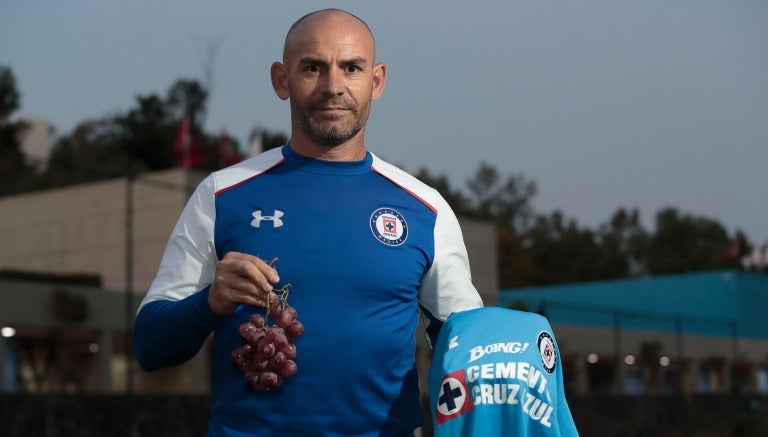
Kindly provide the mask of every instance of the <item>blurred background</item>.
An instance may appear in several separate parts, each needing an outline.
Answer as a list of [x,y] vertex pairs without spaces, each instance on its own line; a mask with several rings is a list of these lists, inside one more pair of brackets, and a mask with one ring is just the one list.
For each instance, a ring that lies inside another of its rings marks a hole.
[[[371,150],[439,189],[460,216],[475,281],[487,304],[538,312],[548,317],[558,337],[569,402],[583,435],[765,435],[768,394],[768,200],[764,175],[768,152],[768,3],[762,1],[586,1],[575,5],[538,2],[354,2],[277,4],[239,1],[192,5],[178,1],[32,3],[0,1],[0,372],[0,435],[203,435],[207,411],[209,349],[181,367],[147,374],[140,371],[131,353],[132,316],[156,271],[167,237],[192,189],[208,173],[289,141],[289,104],[276,98],[269,82],[269,65],[281,57],[285,31],[301,15],[322,7],[342,7],[367,21],[377,38],[377,57],[388,65],[387,89],[374,105],[366,136]],[[429,348],[419,343],[420,371],[429,365]],[[427,422],[420,435],[432,435]]]

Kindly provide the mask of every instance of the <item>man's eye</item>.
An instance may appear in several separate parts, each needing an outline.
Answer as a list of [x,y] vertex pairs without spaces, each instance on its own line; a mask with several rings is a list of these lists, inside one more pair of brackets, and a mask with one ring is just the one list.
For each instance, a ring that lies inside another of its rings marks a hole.
[[310,72],[315,73],[319,71],[319,69],[317,65],[310,65],[307,67],[307,71]]
[[360,71],[360,68],[357,66],[353,65],[349,65],[348,67],[347,65],[347,72],[350,73],[354,73]]

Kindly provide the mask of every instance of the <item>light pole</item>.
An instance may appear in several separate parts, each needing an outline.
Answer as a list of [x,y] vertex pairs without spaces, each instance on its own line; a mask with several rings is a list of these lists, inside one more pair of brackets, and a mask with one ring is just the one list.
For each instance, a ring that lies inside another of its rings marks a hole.
[[127,418],[129,433],[132,437],[134,428],[133,417],[134,404],[133,393],[133,309],[133,211],[134,207],[133,194],[134,175],[132,169],[128,169],[126,180],[126,187],[125,238],[125,311],[126,379],[126,388]]

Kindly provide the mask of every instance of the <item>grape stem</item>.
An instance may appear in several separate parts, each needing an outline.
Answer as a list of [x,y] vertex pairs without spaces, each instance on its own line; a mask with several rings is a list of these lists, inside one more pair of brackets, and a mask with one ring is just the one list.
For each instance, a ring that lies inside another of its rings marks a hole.
[[[280,303],[281,301],[283,306],[287,305],[287,300],[290,289],[293,286],[289,283],[284,285],[280,289],[273,288],[273,292],[278,296],[277,298]],[[271,299],[271,292],[267,297],[265,316],[265,325],[269,327],[269,313],[272,302]],[[268,264],[270,267],[274,267],[274,264],[278,261],[278,257],[274,257]]]

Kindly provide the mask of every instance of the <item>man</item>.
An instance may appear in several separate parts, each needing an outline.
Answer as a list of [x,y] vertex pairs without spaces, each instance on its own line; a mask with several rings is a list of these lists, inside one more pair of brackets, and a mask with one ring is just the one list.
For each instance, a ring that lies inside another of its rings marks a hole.
[[[140,307],[135,324],[135,353],[144,370],[179,364],[195,355],[210,333],[214,332],[209,436],[410,436],[421,423],[414,339],[419,309],[434,340],[441,324],[451,313],[483,306],[472,284],[464,245],[457,219],[438,193],[365,149],[365,127],[372,101],[380,97],[386,81],[386,66],[375,61],[375,43],[369,27],[358,18],[341,10],[321,10],[297,20],[286,36],[283,61],[271,65],[271,80],[277,96],[290,102],[292,126],[290,143],[208,176],[192,195],[171,236],[157,276]],[[290,283],[289,305],[295,309],[306,330],[295,342],[298,371],[278,389],[266,392],[254,391],[243,382],[243,374],[232,364],[231,353],[246,342],[238,330],[253,314],[263,314],[269,293]]]

